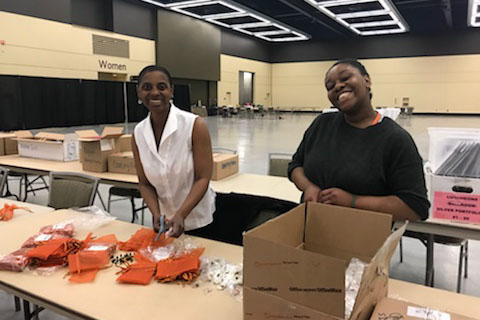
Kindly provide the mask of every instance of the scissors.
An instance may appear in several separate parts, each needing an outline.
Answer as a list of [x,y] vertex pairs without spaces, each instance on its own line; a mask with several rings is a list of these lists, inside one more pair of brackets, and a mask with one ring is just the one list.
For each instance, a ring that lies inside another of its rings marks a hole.
[[165,215],[161,215],[160,220],[160,228],[158,233],[155,239],[155,241],[158,241],[161,235],[167,231],[165,219]]

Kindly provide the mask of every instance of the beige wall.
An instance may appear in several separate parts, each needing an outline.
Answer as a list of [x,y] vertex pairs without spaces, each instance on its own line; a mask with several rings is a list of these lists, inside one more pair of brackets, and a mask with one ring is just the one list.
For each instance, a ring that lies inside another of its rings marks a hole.
[[235,106],[239,104],[239,71],[246,71],[254,73],[254,104],[261,104],[265,106],[271,105],[272,92],[271,79],[272,69],[271,64],[247,59],[225,55],[221,55],[220,60],[220,80],[218,83],[218,105],[233,105]]
[[[480,98],[476,96],[480,91],[480,78],[476,75],[480,74],[480,55],[460,55],[454,56],[403,58],[375,59],[362,60],[372,78],[373,106],[401,107],[403,97],[409,97],[410,105],[414,107],[414,112],[444,112],[467,113],[480,113]],[[272,65],[272,94],[274,107],[299,107],[323,109],[330,106],[324,86],[324,75],[334,61],[321,62],[280,63]]]
[[[155,63],[155,41],[143,39],[77,26],[0,11],[0,40],[5,40],[5,45],[0,45],[0,74],[35,76],[69,78],[98,79],[98,72],[127,73],[127,80],[130,75],[137,75],[144,66]],[[92,34],[100,35],[128,40],[130,45],[130,59],[93,54],[92,39]],[[111,63],[122,64],[126,65],[126,71],[119,71],[107,70],[100,68],[99,60],[106,60]]]

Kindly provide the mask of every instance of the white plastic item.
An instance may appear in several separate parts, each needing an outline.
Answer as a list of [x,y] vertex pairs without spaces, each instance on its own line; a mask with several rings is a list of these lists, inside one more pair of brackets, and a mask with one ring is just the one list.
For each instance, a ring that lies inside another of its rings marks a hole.
[[430,139],[429,148],[429,155],[428,159],[431,165],[433,174],[461,143],[468,142],[480,142],[480,128],[460,128],[438,127],[430,127],[428,130]]

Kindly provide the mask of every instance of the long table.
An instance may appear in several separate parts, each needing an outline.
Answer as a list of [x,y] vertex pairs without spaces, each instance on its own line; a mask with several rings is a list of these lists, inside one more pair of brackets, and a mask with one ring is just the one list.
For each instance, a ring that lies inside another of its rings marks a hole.
[[[271,197],[294,202],[299,202],[301,193],[287,178],[243,173],[239,173],[218,181],[211,181],[211,186],[215,191],[226,193],[233,192],[250,194]],[[78,172],[98,177],[101,183],[109,184],[122,187],[133,188],[138,188],[138,179],[136,175],[109,173],[100,173],[83,171],[81,165],[78,161],[68,162],[53,161],[21,157],[17,155],[0,156],[0,165],[15,171],[33,174],[47,174],[51,171],[67,171]],[[431,218],[425,221],[416,221],[409,224],[407,230],[421,232],[428,234],[426,262],[427,267],[426,270],[425,285],[433,286],[433,235],[440,235],[475,240],[480,240],[480,225],[461,223]]]
[[[71,284],[63,277],[67,269],[61,269],[49,276],[40,276],[27,272],[19,273],[0,271],[0,288],[43,307],[47,308],[73,319],[141,319],[156,316],[163,318],[188,319],[243,319],[242,304],[226,292],[214,290],[208,294],[204,283],[197,288],[172,284],[152,283],[146,286],[119,284],[115,282],[117,267],[112,267],[99,271],[94,283],[86,284]],[[468,296],[394,280],[389,281],[389,296],[395,298],[475,318],[479,317],[478,310],[480,298]],[[35,215],[2,229],[1,239],[9,239],[9,241],[0,241],[0,254],[11,252],[19,247],[27,237],[37,232],[42,225],[57,223],[77,217],[82,214],[71,210],[60,210],[43,215]],[[194,238],[197,243],[206,248],[204,256],[213,257],[221,257],[235,263],[241,263],[243,251],[241,247],[204,239]],[[92,231],[99,236],[115,232],[119,240],[125,241],[142,226],[119,221],[115,221]],[[76,237],[80,239],[86,236],[88,230],[77,230]]]
[[[288,179],[281,177],[239,173],[221,180],[215,181],[211,181],[211,186],[215,191],[227,193],[231,192],[244,193],[271,197],[296,202],[300,201],[301,192]],[[138,179],[136,175],[112,173],[108,172],[102,173],[83,171],[80,161],[63,162],[21,157],[17,155],[0,156],[0,165],[13,171],[38,175],[47,175],[52,171],[62,171],[75,172],[94,176],[99,178],[101,183],[109,184],[120,187],[133,188],[138,188]]]

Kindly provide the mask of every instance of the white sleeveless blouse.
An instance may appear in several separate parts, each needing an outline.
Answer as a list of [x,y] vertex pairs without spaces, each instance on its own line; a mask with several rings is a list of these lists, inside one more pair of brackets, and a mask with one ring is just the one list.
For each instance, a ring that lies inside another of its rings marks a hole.
[[[190,191],[194,181],[194,167],[192,147],[192,136],[194,123],[197,116],[179,109],[172,104],[169,113],[157,152],[150,114],[134,128],[135,141],[138,147],[139,155],[147,180],[155,187],[158,197],[161,213],[166,215],[167,219],[172,218],[186,198]],[[215,193],[209,185],[205,195],[185,220],[185,230],[196,229],[210,224],[213,220],[213,213],[215,209]]]

